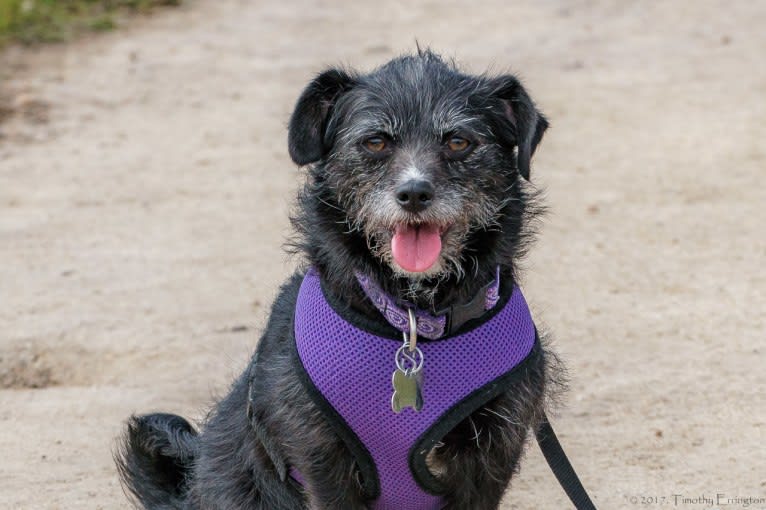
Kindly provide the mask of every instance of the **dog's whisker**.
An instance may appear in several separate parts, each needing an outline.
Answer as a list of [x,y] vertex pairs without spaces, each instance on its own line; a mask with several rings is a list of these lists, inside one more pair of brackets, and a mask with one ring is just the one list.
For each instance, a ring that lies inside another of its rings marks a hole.
[[318,200],[325,205],[333,209],[343,212],[346,212],[340,207],[332,204],[320,197],[317,197]]

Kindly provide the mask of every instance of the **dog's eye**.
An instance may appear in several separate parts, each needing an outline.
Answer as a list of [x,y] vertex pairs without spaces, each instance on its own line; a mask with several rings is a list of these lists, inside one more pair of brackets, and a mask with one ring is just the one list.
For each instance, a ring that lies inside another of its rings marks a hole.
[[471,144],[467,139],[457,136],[453,136],[448,140],[447,145],[448,149],[453,152],[462,152],[469,148]]
[[367,139],[363,142],[364,147],[369,151],[375,153],[379,153],[383,151],[387,146],[387,142],[383,137],[379,136],[374,136]]

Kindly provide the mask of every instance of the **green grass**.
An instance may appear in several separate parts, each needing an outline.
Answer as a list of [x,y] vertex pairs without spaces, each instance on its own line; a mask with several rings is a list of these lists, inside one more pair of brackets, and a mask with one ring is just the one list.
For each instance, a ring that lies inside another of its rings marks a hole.
[[181,4],[181,0],[0,0],[0,46],[8,42],[16,42],[27,44],[64,41],[80,33],[111,30],[117,26],[118,15],[125,13],[147,13],[157,6]]

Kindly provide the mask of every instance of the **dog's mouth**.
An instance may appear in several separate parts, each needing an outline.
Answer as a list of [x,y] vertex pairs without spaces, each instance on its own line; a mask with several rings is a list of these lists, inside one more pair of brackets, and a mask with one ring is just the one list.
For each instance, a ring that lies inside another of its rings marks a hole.
[[394,229],[391,241],[391,253],[396,264],[406,271],[413,273],[423,273],[432,268],[438,262],[442,249],[442,237],[446,228],[433,223],[411,224],[398,224]]

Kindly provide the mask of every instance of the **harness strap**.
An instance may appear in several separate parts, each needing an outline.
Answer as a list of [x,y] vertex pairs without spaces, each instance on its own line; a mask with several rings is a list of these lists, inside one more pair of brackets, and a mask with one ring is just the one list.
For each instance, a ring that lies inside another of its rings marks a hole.
[[549,422],[547,416],[543,416],[542,423],[536,432],[536,438],[540,448],[549,466],[567,495],[577,510],[596,510],[596,509],[568,459]]

